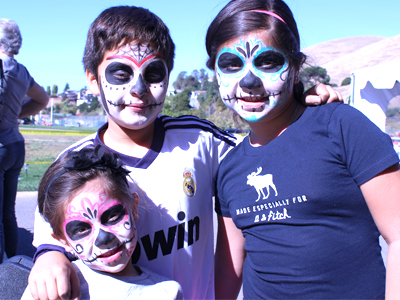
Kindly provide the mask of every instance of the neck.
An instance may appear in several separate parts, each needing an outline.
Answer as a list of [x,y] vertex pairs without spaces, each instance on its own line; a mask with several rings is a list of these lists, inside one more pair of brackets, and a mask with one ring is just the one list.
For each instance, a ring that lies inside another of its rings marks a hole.
[[304,111],[306,107],[295,100],[293,100],[288,106],[283,113],[276,117],[272,119],[265,121],[249,123],[251,130],[249,137],[251,145],[256,147],[265,145],[280,135],[294,122],[295,122]]
[[154,121],[151,125],[139,130],[134,130],[125,128],[120,126],[113,121],[109,118],[108,128],[100,138],[105,145],[118,152],[126,155],[134,157],[141,158],[146,154],[151,145],[153,141],[154,133]]
[[139,273],[133,265],[131,259],[130,259],[124,269],[119,272],[115,273],[105,272],[99,271],[103,273],[103,274],[110,275],[115,278],[118,278],[130,276],[132,277],[141,275]]

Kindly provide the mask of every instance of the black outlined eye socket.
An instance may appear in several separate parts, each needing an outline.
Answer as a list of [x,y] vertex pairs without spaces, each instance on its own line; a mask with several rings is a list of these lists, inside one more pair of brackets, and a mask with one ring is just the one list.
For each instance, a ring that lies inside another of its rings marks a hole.
[[280,53],[275,51],[269,50],[263,52],[257,56],[254,60],[254,67],[259,70],[266,73],[275,73],[282,69],[286,61],[284,56]]
[[106,67],[105,73],[105,77],[108,83],[115,85],[120,85],[128,83],[131,80],[134,73],[131,67],[125,64],[118,62],[114,62],[112,63]]
[[226,74],[230,74],[238,72],[243,69],[244,64],[241,58],[235,54],[226,52],[220,55],[217,63],[219,68],[222,72]]
[[111,207],[104,212],[103,213],[100,218],[101,224],[108,226],[117,224],[117,223],[121,221],[127,213],[124,206],[122,204],[118,204]]
[[75,241],[83,238],[87,236],[91,233],[92,229],[91,225],[88,223],[78,220],[73,220],[75,221],[68,222],[65,229],[68,236],[71,240]]
[[166,71],[164,63],[161,61],[157,60],[150,63],[146,68],[144,74],[144,78],[146,82],[151,83],[158,83],[164,80],[164,79],[166,75]]

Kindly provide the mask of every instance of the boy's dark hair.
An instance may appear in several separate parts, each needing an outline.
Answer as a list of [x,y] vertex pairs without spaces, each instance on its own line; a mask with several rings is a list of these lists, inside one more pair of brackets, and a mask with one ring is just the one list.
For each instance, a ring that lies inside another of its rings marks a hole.
[[88,70],[98,78],[98,67],[103,60],[105,52],[116,49],[135,40],[151,44],[163,57],[166,62],[169,74],[173,68],[173,64],[175,52],[175,46],[171,38],[168,28],[161,19],[147,9],[133,6],[119,6],[106,9],[99,15],[91,25],[88,32],[86,44],[84,52],[83,62],[85,70]]
[[[219,47],[226,42],[239,37],[256,31],[260,32],[265,31],[275,44],[275,46],[284,52],[289,61],[290,66],[299,69],[305,61],[306,57],[300,50],[300,39],[296,23],[291,11],[284,1],[280,0],[232,0],[220,11],[211,24],[208,29],[206,37],[206,47],[209,58],[206,64],[209,69],[214,70]],[[300,82],[294,86],[294,97],[299,100],[304,91],[304,85]],[[252,11],[253,10],[264,10],[275,13],[282,18],[286,23],[273,16],[264,13]]]
[[[62,224],[64,220],[66,208],[69,203],[85,185],[88,182],[95,180],[101,180],[101,189],[111,197],[115,198],[124,203],[129,210],[133,211],[135,202],[132,194],[129,188],[126,177],[129,172],[122,167],[122,163],[118,154],[112,153],[105,153],[104,148],[89,146],[79,151],[71,151],[57,159],[46,171],[40,183],[38,191],[38,205],[40,213],[51,226],[55,235],[64,239]],[[76,158],[78,155],[78,162]]]

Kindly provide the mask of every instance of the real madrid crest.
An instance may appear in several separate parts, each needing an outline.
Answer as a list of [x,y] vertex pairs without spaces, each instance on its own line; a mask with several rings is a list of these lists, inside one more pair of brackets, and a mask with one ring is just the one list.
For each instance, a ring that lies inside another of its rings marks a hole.
[[183,190],[185,194],[189,197],[193,197],[196,191],[196,185],[194,180],[192,177],[192,173],[189,171],[185,171],[183,174],[184,179],[183,184]]

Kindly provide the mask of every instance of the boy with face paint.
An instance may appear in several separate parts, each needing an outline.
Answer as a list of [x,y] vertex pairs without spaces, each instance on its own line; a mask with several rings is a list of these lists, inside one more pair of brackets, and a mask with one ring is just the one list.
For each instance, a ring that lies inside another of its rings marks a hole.
[[[108,8],[93,22],[89,30],[83,61],[87,76],[87,83],[92,92],[101,96],[103,105],[108,117],[108,123],[99,129],[97,133],[84,139],[65,151],[79,150],[90,145],[101,145],[120,155],[125,165],[144,192],[143,209],[139,208],[139,219],[137,225],[139,235],[132,261],[181,284],[184,297],[190,299],[214,299],[214,245],[213,212],[214,181],[219,164],[228,151],[235,147],[235,139],[209,122],[189,116],[174,118],[159,115],[166,95],[170,72],[173,66],[174,48],[168,29],[160,19],[146,9],[130,6]],[[51,229],[38,215],[35,220],[34,245],[38,248],[35,265],[28,280],[34,299],[58,298],[69,299],[79,296],[79,284],[74,271],[55,240],[51,238]],[[320,84],[313,92],[320,96],[308,96],[306,101],[312,104],[337,100],[337,93]]]
[[[81,299],[151,299],[155,298],[170,299],[182,299],[182,294],[180,286],[177,282],[167,279],[144,268],[132,265],[131,257],[137,243],[137,232],[135,224],[138,220],[138,207],[140,190],[133,181],[130,187],[127,180],[129,173],[123,166],[122,161],[116,153],[107,153],[105,148],[101,146],[88,146],[79,151],[71,151],[54,162],[45,173],[39,186],[38,199],[39,212],[51,226],[53,230],[53,237],[61,242],[66,251],[80,258],[72,263],[77,272],[82,292]],[[21,299],[33,299],[28,287]]]

